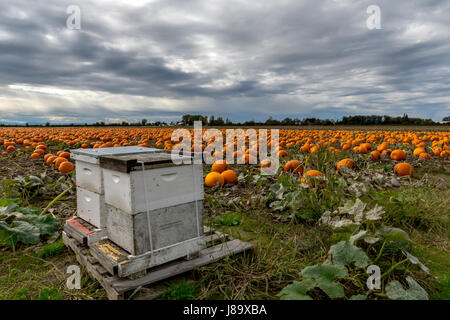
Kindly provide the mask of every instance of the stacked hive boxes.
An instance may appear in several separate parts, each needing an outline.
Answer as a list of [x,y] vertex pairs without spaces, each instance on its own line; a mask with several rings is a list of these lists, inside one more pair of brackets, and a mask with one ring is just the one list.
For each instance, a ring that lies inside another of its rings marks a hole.
[[108,238],[116,244],[134,256],[145,255],[150,252],[154,255],[165,258],[150,263],[148,267],[182,257],[200,250],[204,247],[202,214],[203,200],[202,164],[186,164],[176,165],[172,162],[170,154],[160,153],[122,156],[101,156],[100,163],[104,177],[104,192],[107,216],[106,223]]
[[164,151],[159,149],[133,146],[128,147],[112,148],[81,149],[71,150],[71,158],[75,160],[76,170],[77,198],[77,215],[81,218],[97,228],[101,229],[105,228],[107,219],[104,191],[104,186],[103,171],[99,165],[101,156],[110,155],[138,154],[153,153],[158,153]]

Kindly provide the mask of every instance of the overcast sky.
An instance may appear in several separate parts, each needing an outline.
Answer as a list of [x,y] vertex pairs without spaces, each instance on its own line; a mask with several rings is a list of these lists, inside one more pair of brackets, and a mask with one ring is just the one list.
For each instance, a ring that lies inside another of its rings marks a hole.
[[[450,114],[450,0],[291,0],[239,1],[235,0],[159,1],[129,0],[125,1],[87,0],[64,1],[54,0],[0,0],[0,122],[37,122],[68,123],[134,121],[146,118],[150,121],[177,121],[185,112],[226,117],[236,121],[291,117],[313,117],[337,119],[350,114],[407,115],[439,120]],[[77,4],[81,10],[81,30],[72,30],[67,27],[67,6]],[[381,29],[369,29],[366,22],[370,15],[366,10],[372,4],[381,8]]]

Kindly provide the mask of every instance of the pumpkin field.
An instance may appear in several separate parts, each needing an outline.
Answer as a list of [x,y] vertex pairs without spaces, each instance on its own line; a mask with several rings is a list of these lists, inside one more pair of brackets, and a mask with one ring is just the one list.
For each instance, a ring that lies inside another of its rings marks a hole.
[[[269,161],[258,159],[258,146],[247,138],[242,152],[228,146],[214,152],[224,158],[230,152],[235,160],[242,153],[242,165],[219,160],[210,165],[204,163],[204,224],[255,245],[251,253],[233,256],[200,268],[182,278],[157,284],[163,290],[158,299],[213,299],[386,300],[409,300],[414,299],[446,300],[450,298],[450,129],[444,126],[420,128],[361,127],[357,128],[279,128],[279,144],[274,147],[268,141],[268,151],[272,148],[279,158],[279,166],[273,175],[262,174],[261,168],[269,166]],[[72,251],[66,248],[61,238],[64,221],[76,214],[76,197],[75,164],[71,158],[70,149],[115,147],[136,145],[171,150],[181,141],[172,141],[172,127],[1,127],[0,136],[0,299],[106,299],[105,290],[82,269],[81,290],[69,290],[66,286],[66,267],[78,264]],[[213,140],[202,141],[202,149],[206,148]]]

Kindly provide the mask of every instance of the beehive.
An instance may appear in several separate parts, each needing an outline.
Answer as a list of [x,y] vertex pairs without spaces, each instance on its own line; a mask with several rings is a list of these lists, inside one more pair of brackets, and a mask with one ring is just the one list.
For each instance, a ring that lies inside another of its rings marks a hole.
[[100,165],[103,170],[104,180],[105,201],[107,209],[107,233],[109,239],[133,255],[140,255],[148,252],[179,245],[179,250],[171,250],[171,260],[187,255],[183,248],[183,243],[189,244],[189,249],[192,254],[192,243],[198,243],[197,251],[201,249],[201,241],[195,241],[203,235],[203,197],[202,164],[186,164],[176,165],[172,162],[170,154],[162,153],[158,154],[144,154],[121,156],[101,156]]
[[126,147],[85,149],[81,149],[71,150],[71,158],[75,160],[76,181],[77,189],[77,215],[84,220],[98,228],[104,228],[106,225],[106,209],[104,197],[104,188],[103,169],[99,166],[101,156],[108,155],[123,155],[153,153],[163,152],[163,150],[151,148],[131,146]]

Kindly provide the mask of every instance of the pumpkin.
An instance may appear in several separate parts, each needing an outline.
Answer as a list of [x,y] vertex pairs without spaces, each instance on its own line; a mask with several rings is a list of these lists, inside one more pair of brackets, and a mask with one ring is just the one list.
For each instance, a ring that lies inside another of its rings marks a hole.
[[224,160],[218,160],[214,162],[211,168],[211,171],[221,173],[226,170],[230,168],[229,164]]
[[284,150],[280,150],[277,154],[278,158],[282,158],[283,157],[288,156],[288,152]]
[[413,151],[413,155],[416,157],[418,157],[421,153],[425,153],[425,149],[421,147],[418,148],[417,148]]
[[413,175],[413,168],[409,163],[405,163],[398,163],[394,168],[394,172],[399,176],[406,176]]
[[376,161],[380,159],[381,155],[379,151],[377,150],[375,150],[370,153],[372,157],[373,158],[371,159]]
[[297,160],[291,160],[287,162],[284,167],[284,172],[293,172],[294,174],[298,174],[302,175],[303,173],[303,166],[301,162]]
[[419,159],[426,160],[430,160],[431,158],[432,157],[428,154],[429,153],[423,152],[419,154]]
[[53,155],[49,157],[48,157],[46,161],[45,162],[46,164],[51,165],[51,163],[58,157]]
[[223,177],[225,185],[226,184],[233,184],[238,182],[238,179],[234,171],[230,169],[221,173],[222,178]]
[[390,155],[391,159],[398,161],[401,161],[406,159],[406,153],[405,151],[400,149],[395,149],[397,150],[392,151]]
[[214,187],[220,185],[218,186],[223,186],[224,182],[224,177],[219,173],[214,171],[209,173],[208,173],[205,178],[205,185],[209,187]]
[[39,159],[40,158],[40,154],[38,153],[33,153],[30,155],[30,159]]
[[317,170],[308,170],[303,176],[300,181],[302,183],[310,183],[314,186],[315,185],[311,178],[322,176],[324,174]]
[[58,168],[59,171],[66,174],[67,173],[69,173],[74,170],[74,165],[69,161],[65,161],[61,163]]
[[338,162],[337,166],[337,170],[340,171],[341,167],[341,166],[345,166],[349,168],[349,169],[353,169],[354,165],[354,161],[352,159],[346,158],[348,159],[343,159]]

